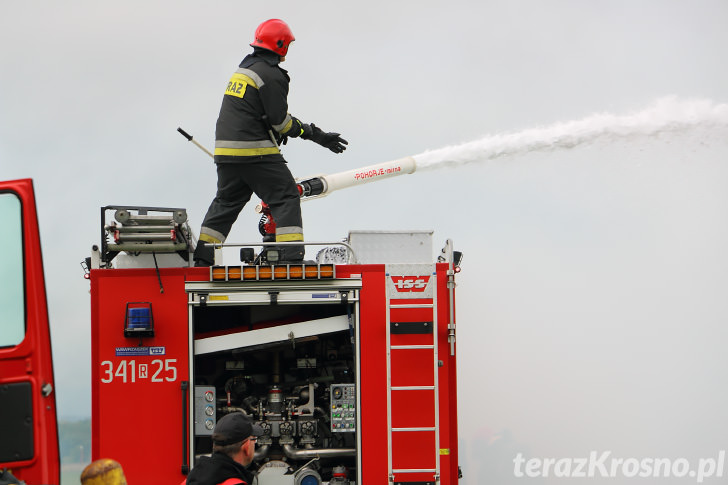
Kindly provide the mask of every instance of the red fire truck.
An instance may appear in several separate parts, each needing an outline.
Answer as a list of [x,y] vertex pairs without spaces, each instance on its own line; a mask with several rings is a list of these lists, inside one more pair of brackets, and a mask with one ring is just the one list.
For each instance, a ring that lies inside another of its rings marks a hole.
[[33,184],[30,179],[0,182],[0,480],[9,478],[9,473],[28,484],[59,484],[60,470],[54,380],[42,258]]
[[211,434],[217,419],[230,412],[242,412],[254,418],[266,432],[257,442],[253,469],[259,485],[376,484],[406,483],[455,484],[459,477],[457,431],[455,315],[454,287],[460,256],[448,239],[438,256],[433,258],[432,232],[350,232],[343,243],[306,243],[308,257],[314,250],[317,259],[295,264],[277,264],[270,243],[216,245],[215,267],[192,268],[193,237],[183,208],[108,206],[101,208],[101,241],[88,260],[91,291],[92,352],[92,458],[111,458],[121,463],[129,483],[180,484],[199,456],[212,453]]

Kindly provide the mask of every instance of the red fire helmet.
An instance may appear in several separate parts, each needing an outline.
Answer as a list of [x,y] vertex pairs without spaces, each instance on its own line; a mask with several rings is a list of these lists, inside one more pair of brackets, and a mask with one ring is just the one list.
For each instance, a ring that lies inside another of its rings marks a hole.
[[289,45],[295,38],[289,26],[284,21],[277,19],[270,19],[260,24],[256,29],[254,42],[250,44],[251,46],[264,48],[272,51],[281,56],[286,56]]

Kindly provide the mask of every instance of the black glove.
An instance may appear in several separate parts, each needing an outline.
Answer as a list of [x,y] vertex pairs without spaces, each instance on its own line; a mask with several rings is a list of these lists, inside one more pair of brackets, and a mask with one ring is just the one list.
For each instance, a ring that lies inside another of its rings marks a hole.
[[341,138],[339,133],[331,132],[325,132],[311,123],[310,125],[306,124],[302,124],[303,133],[300,138],[309,139],[320,145],[325,147],[336,153],[341,153],[345,150],[348,143],[345,139]]

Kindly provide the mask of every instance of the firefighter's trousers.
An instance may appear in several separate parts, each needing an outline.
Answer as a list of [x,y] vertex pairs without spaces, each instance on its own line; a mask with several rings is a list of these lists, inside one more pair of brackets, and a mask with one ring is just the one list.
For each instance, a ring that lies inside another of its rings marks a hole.
[[[224,242],[240,212],[254,193],[269,206],[276,224],[276,241],[303,241],[303,235],[299,193],[294,179],[286,162],[265,160],[234,163],[217,163],[217,193],[205,216],[200,233],[200,241],[218,243]],[[212,263],[212,249],[205,250],[203,244],[199,244],[194,258]]]

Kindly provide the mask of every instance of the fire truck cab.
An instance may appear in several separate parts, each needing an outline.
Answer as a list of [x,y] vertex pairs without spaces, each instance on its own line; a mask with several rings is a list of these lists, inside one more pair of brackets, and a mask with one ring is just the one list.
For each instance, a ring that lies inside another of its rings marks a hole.
[[31,178],[0,182],[0,482],[6,483],[57,484],[60,478],[60,465],[53,366],[44,274],[34,188]]
[[[449,240],[433,262],[431,232],[350,232],[346,241],[324,244],[314,260],[295,264],[254,264],[257,243],[217,246],[215,267],[191,267],[192,236],[184,209],[117,206],[101,207],[102,240],[88,260],[91,289],[92,345],[92,458],[112,458],[121,463],[129,483],[181,483],[198,457],[212,453],[211,435],[217,419],[230,412],[242,412],[252,417],[266,432],[258,440],[252,470],[259,485],[434,483],[455,484],[459,476],[458,466],[454,286],[460,258]],[[238,249],[244,262],[225,266],[220,257]]]

